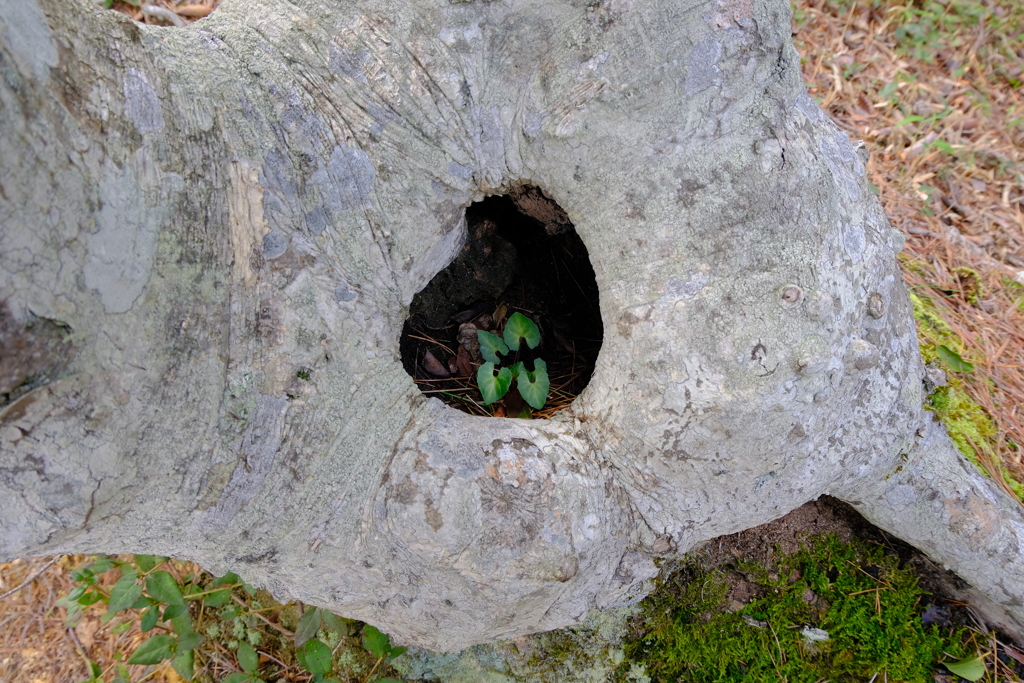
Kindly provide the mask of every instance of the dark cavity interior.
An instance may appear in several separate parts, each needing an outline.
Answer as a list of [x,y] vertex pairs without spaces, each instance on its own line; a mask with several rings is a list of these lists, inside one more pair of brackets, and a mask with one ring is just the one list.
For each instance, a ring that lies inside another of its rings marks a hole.
[[[471,205],[466,212],[468,237],[458,257],[413,298],[399,346],[404,367],[424,393],[471,414],[514,417],[529,414],[536,418],[545,417],[570,404],[589,382],[602,343],[603,331],[596,280],[586,248],[563,210],[538,187],[525,186]],[[473,343],[478,328],[501,335],[502,323],[517,311],[539,326],[542,341],[536,349],[523,348],[517,356],[532,371],[536,357],[546,362],[551,389],[543,409],[523,412],[522,401],[515,389],[495,404],[485,405],[475,377],[482,360]]]

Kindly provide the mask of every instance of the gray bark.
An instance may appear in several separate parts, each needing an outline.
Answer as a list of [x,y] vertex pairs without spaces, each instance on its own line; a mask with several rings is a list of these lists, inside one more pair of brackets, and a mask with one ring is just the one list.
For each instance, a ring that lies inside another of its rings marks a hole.
[[[786,0],[661,3],[603,2],[227,1],[215,14],[185,29],[153,28],[67,0],[0,0],[0,291],[6,404],[0,413],[0,558],[58,552],[155,553],[194,560],[213,572],[232,570],[275,593],[374,623],[400,641],[443,651],[575,623],[591,609],[627,604],[649,591],[657,557],[678,556],[702,541],[769,521],[824,493],[851,502],[868,518],[952,568],[1024,623],[1021,509],[964,462],[923,409],[922,371],[911,312],[895,257],[902,245],[866,184],[862,157],[803,90]],[[524,183],[540,185],[566,211],[589,250],[600,291],[605,341],[589,388],[553,420],[469,417],[421,394],[399,364],[398,339],[411,299],[458,252],[469,203]]]

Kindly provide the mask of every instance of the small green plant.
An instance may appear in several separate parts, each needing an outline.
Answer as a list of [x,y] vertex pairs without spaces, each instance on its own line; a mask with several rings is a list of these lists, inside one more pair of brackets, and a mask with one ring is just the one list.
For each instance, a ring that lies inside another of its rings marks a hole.
[[[179,581],[168,571],[159,568],[170,558],[148,555],[136,555],[131,562],[108,556],[99,556],[93,561],[74,570],[70,577],[79,584],[56,603],[68,610],[66,622],[70,628],[81,620],[85,609],[98,603],[105,604],[108,608],[100,620],[106,623],[128,610],[142,610],[139,620],[140,631],[147,633],[161,625],[159,633],[140,644],[125,662],[114,667],[114,683],[126,683],[130,680],[126,664],[151,665],[170,659],[172,668],[187,681],[193,676],[194,660],[193,650],[203,642],[205,637],[194,631],[188,602],[204,598],[210,601],[227,600],[237,581],[235,576],[222,577],[214,590],[204,590],[195,583],[193,574]],[[111,570],[118,569],[121,576],[108,592],[99,585],[97,576]],[[99,683],[107,672],[90,661],[91,676],[86,683]],[[122,620],[112,630],[122,633],[131,626],[131,620]]]
[[506,321],[502,337],[482,330],[477,332],[481,353],[486,362],[478,368],[477,381],[485,404],[495,403],[506,395],[510,388],[513,380],[517,380],[517,388],[524,401],[536,410],[541,409],[547,401],[550,385],[546,363],[538,358],[533,360],[534,370],[528,370],[525,361],[516,361],[523,343],[531,350],[540,344],[540,332],[536,323],[517,311]]
[[[220,681],[224,683],[264,683],[281,678],[281,660],[296,662],[311,674],[310,683],[395,683],[395,678],[373,678],[375,671],[382,677],[392,672],[387,664],[406,649],[392,647],[387,636],[372,626],[341,618],[321,608],[279,605],[231,572],[218,578],[201,571],[189,574],[184,566],[163,556],[136,555],[128,559],[99,555],[70,573],[77,585],[56,603],[67,610],[66,626],[75,627],[87,610],[107,607],[100,621],[111,622],[111,632],[121,634],[135,626],[150,637],[128,654],[115,653],[108,668],[89,660],[90,677],[81,683],[131,683],[132,666],[149,667],[167,662],[185,681]],[[102,575],[112,570],[121,574],[111,587]],[[234,652],[234,661],[222,658],[225,650]],[[267,620],[266,613],[276,613],[276,621]],[[150,678],[145,672],[139,680]]]
[[[365,625],[362,635],[364,647],[378,658],[370,672],[369,679],[384,660],[389,661],[405,652],[408,648],[402,647],[393,647],[390,642],[389,637],[371,625]],[[402,683],[392,678],[381,679],[376,683]]]

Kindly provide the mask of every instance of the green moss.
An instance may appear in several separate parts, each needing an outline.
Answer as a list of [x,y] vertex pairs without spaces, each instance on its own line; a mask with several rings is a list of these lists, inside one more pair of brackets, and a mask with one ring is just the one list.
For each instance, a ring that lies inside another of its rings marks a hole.
[[929,277],[930,273],[923,263],[912,258],[904,253],[900,253],[898,259],[902,267],[906,270],[915,273],[924,277]]
[[[618,671],[621,682],[641,663],[651,681],[775,681],[870,680],[876,673],[880,679],[929,682],[939,660],[965,655],[965,631],[923,626],[919,614],[922,591],[913,572],[900,568],[895,557],[865,543],[843,544],[834,535],[817,538],[812,546],[784,559],[770,573],[765,567],[741,567],[748,580],[756,584],[762,595],[736,613],[724,612],[727,584],[719,572],[704,573],[691,565],[643,602],[645,636],[626,647],[627,659]],[[813,642],[804,636],[809,626],[827,632],[828,640]]]
[[977,449],[983,449],[989,457],[996,458],[992,444],[997,433],[989,414],[962,390],[962,381],[953,377],[947,386],[939,387],[929,396],[925,407],[932,410],[947,428],[948,433],[961,453],[984,472]]
[[958,352],[962,347],[961,342],[946,322],[928,297],[922,294],[911,292],[909,296],[912,302],[922,356],[926,363],[932,363],[938,361],[937,346],[944,345]]
[[938,388],[929,396],[925,407],[933,411],[946,427],[947,431],[961,453],[977,467],[986,477],[990,474],[982,463],[978,450],[982,451],[998,469],[1003,479],[1017,498],[1024,501],[1024,486],[1002,462],[995,450],[996,427],[987,411],[972,400],[962,389],[962,382],[952,378],[947,386]]
[[[1024,483],[1017,480],[1000,459],[996,450],[997,431],[992,417],[963,390],[963,380],[951,375],[947,386],[937,388],[927,399],[925,407],[933,411],[944,426],[960,452],[986,476],[990,475],[983,463],[983,455],[998,468],[1003,479],[1018,498],[1024,502]],[[941,345],[958,352],[962,349],[962,343],[942,317],[930,299],[921,293],[910,293],[913,306],[921,354],[926,363],[942,365],[948,372],[952,369],[943,360],[938,350]],[[956,269],[966,296],[970,288],[975,298],[981,295],[980,279],[975,271],[967,268]],[[975,285],[963,284],[975,281]]]

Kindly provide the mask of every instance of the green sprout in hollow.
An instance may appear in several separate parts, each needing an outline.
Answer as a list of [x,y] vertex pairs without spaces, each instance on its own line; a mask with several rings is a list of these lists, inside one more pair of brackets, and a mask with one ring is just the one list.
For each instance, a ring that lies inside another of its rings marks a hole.
[[478,368],[477,381],[485,404],[492,404],[504,397],[511,387],[513,380],[517,380],[517,387],[524,401],[537,411],[546,403],[550,387],[546,363],[541,359],[535,359],[533,371],[527,370],[524,362],[520,361],[510,366],[499,367],[511,359],[502,357],[519,351],[523,342],[532,350],[540,344],[540,332],[536,323],[517,311],[506,322],[502,337],[482,330],[477,331],[481,354],[486,361]]

